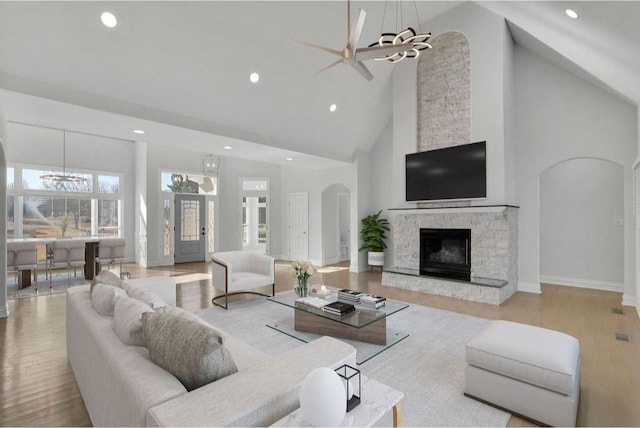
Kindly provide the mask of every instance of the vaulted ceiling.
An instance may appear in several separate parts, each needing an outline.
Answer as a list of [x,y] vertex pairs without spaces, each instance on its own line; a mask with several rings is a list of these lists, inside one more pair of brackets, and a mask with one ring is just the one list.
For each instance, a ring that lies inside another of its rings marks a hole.
[[[0,106],[10,120],[49,125],[133,140],[132,129],[143,127],[147,132],[143,139],[151,143],[176,144],[202,151],[222,152],[222,145],[237,145],[236,156],[278,161],[295,152],[342,162],[350,161],[356,148],[368,150],[391,119],[391,63],[372,61],[366,63],[376,78],[370,83],[344,64],[316,74],[336,59],[331,54],[297,44],[292,39],[306,41],[341,50],[346,43],[346,1],[231,1],[222,2],[0,2],[0,88]],[[482,6],[500,14],[563,59],[630,101],[640,100],[640,2],[478,2]],[[360,7],[368,12],[360,46],[374,42],[382,29],[395,29],[396,9],[401,8],[404,26],[416,26],[416,7],[422,23],[461,3],[457,2],[351,2],[352,18]],[[118,17],[118,26],[112,30],[101,25],[99,15],[107,9]],[[579,20],[570,20],[563,14],[567,4],[581,14]],[[252,71],[261,74],[258,84],[248,82]],[[270,158],[256,144],[272,147]],[[60,101],[66,105],[34,98],[29,95]],[[338,109],[332,114],[328,106],[335,103]]]

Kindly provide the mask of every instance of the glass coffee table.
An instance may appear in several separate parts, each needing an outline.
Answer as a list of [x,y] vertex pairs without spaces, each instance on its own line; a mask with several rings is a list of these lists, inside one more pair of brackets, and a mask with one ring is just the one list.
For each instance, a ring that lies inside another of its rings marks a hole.
[[[293,309],[293,317],[289,316],[275,321],[267,326],[304,342],[309,342],[323,335],[329,336],[345,340],[356,348],[356,364],[362,364],[410,335],[387,328],[387,318],[407,308],[408,304],[387,299],[385,306],[377,309],[370,308],[360,305],[355,305],[355,311],[342,316],[329,314],[323,311],[321,307],[317,307],[302,302],[298,296],[291,290],[272,297],[268,297],[267,300]],[[336,300],[335,295],[338,289],[329,289],[329,296],[335,297],[326,299],[327,303]],[[311,295],[315,297],[325,300],[323,296]]]

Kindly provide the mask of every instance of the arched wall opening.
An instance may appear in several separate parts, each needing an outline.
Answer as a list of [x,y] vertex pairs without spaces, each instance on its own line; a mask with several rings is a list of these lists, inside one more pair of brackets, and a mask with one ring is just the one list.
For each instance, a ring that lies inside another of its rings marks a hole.
[[348,187],[342,184],[336,183],[326,187],[321,194],[321,199],[322,227],[321,231],[322,241],[322,265],[324,266],[350,260],[350,250],[351,244],[350,240],[351,222],[351,193]]
[[540,172],[540,282],[624,292],[624,166],[601,158],[582,157],[562,161]]

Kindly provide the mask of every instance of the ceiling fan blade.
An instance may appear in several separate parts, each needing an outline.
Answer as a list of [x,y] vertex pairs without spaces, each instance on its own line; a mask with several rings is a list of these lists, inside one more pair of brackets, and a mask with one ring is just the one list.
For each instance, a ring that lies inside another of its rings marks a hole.
[[359,14],[354,23],[351,29],[348,40],[347,48],[352,51],[356,49],[363,29],[366,16],[366,12],[362,9],[360,9]]
[[407,44],[398,44],[400,45],[377,46],[360,48],[356,50],[355,55],[355,61],[364,61],[376,58],[393,55],[399,53],[407,51],[411,51],[413,45]]
[[369,81],[373,80],[375,78],[372,74],[364,64],[360,61],[356,62],[353,62],[351,65],[354,69],[360,73],[363,77]]
[[343,59],[339,59],[334,62],[320,70],[316,73],[313,75],[315,76],[327,70],[328,69],[333,67],[339,64],[343,63]]
[[341,57],[343,57],[343,53],[340,51],[312,43],[291,39],[293,41],[301,44],[306,46],[321,50]]

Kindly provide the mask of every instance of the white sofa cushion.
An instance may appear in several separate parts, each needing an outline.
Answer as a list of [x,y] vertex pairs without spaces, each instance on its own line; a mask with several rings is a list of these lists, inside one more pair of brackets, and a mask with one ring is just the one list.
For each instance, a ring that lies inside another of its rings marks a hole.
[[129,286],[127,290],[126,290],[129,297],[140,301],[146,304],[155,310],[160,308],[169,306],[166,302],[153,292],[134,286]]
[[119,288],[123,288],[123,282],[121,278],[117,275],[107,270],[105,270],[100,272],[95,276],[91,282],[90,293],[92,292],[94,287],[99,283],[111,285]]
[[179,379],[189,391],[193,390],[237,372],[237,368],[230,353],[223,344],[223,339],[213,328],[194,321],[167,313],[160,314],[155,312],[142,314],[143,336],[152,361],[171,373]]
[[146,312],[153,312],[150,306],[138,300],[126,296],[122,296],[117,298],[114,311],[114,330],[116,334],[124,344],[135,346],[145,346],[145,342],[142,327],[142,314]]
[[114,316],[114,311],[116,299],[120,296],[126,296],[126,293],[123,289],[110,285],[99,283],[93,287],[92,293],[90,292],[92,308],[101,315]]
[[492,321],[485,330],[471,340],[466,346],[466,360],[468,364],[543,388],[567,395],[575,394],[575,377],[578,371],[580,346],[577,339],[569,335],[557,331],[506,321]]

